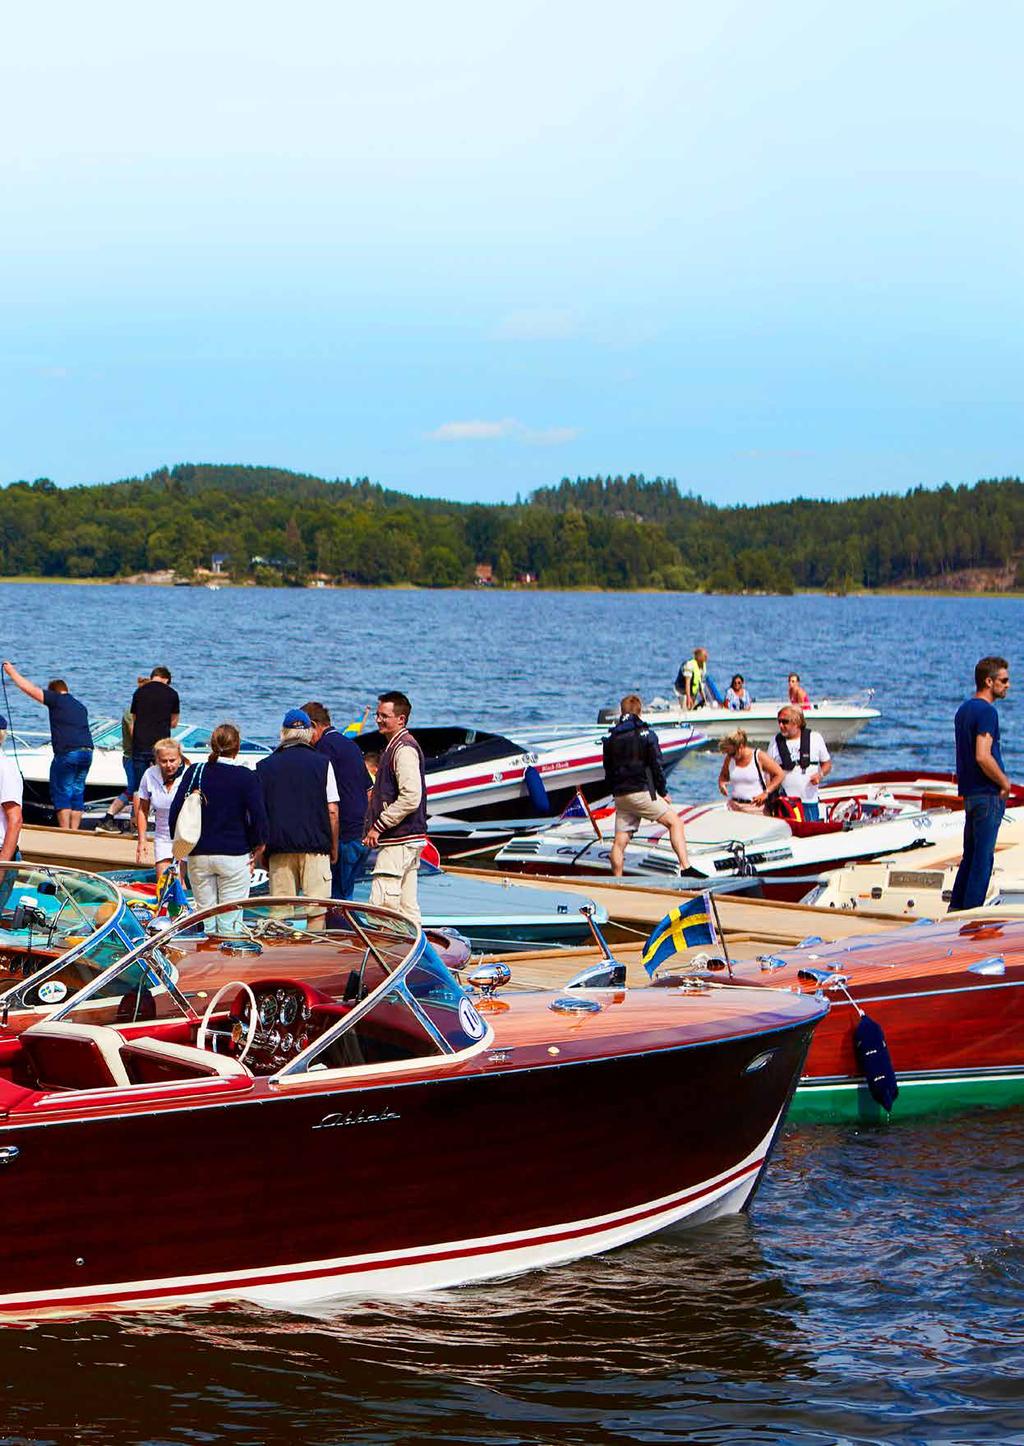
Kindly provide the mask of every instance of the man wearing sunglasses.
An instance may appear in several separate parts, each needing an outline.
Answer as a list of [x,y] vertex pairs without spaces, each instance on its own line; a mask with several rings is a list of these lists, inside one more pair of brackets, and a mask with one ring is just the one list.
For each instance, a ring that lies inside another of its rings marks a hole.
[[976,694],[957,709],[954,721],[958,790],[964,801],[965,818],[964,823],[963,855],[952,890],[949,912],[971,909],[984,904],[990,882],[995,846],[1011,785],[1002,765],[999,736],[999,721],[995,703],[1006,696],[1010,683],[1007,660],[997,655],[980,659],[975,668]]

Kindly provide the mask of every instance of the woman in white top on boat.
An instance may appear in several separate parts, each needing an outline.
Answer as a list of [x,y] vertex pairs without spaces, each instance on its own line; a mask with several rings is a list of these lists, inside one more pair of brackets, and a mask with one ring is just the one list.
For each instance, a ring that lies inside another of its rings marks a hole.
[[181,778],[185,770],[185,761],[180,743],[172,738],[163,738],[154,745],[155,763],[144,771],[134,798],[135,819],[138,839],[135,861],[140,865],[145,863],[148,848],[147,821],[151,807],[155,822],[154,851],[156,876],[158,884],[168,868],[173,866],[173,843],[169,829],[169,812]]
[[720,791],[728,800],[730,810],[752,813],[764,813],[770,797],[778,792],[784,781],[785,775],[779,764],[766,753],[751,746],[744,730],[738,728],[720,740],[718,749],[724,756],[718,782]]

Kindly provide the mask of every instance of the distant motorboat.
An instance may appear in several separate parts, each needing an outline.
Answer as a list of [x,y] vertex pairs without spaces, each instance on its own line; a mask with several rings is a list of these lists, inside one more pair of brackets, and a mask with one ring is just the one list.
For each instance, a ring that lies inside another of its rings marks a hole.
[[[661,734],[664,729],[689,725],[699,730],[713,743],[738,728],[743,729],[752,745],[766,747],[778,731],[777,715],[780,708],[788,705],[788,699],[754,702],[748,710],[734,710],[715,703],[707,703],[693,710],[686,710],[676,701],[655,697],[644,709],[643,718]],[[803,709],[808,727],[820,733],[829,749],[845,746],[871,721],[880,716],[880,710],[869,705],[863,700],[874,695],[872,689],[859,698],[846,700],[823,699]],[[598,721],[606,725],[616,722],[619,715],[616,709],[608,707],[599,710]]]

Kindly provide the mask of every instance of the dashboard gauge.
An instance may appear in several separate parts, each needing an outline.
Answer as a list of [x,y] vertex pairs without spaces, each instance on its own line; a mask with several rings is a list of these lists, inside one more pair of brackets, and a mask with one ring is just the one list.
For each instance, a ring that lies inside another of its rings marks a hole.
[[290,1032],[284,1031],[281,1035],[279,1043],[280,1050],[284,1052],[291,1052],[293,1045],[293,1037]]
[[302,1021],[307,1021],[311,1016],[311,1007],[305,998],[302,998],[299,1011],[299,1014]]
[[283,1027],[288,1028],[295,1022],[299,1009],[299,997],[296,992],[288,991],[280,1001],[279,1014],[279,1021]]
[[296,1049],[297,1053],[300,1053],[306,1049],[310,1042],[309,1034],[302,1032],[298,1037],[296,1041]]
[[275,1024],[278,1014],[278,1005],[275,996],[267,994],[258,1001],[258,1010],[259,1024],[264,1031],[269,1031]]

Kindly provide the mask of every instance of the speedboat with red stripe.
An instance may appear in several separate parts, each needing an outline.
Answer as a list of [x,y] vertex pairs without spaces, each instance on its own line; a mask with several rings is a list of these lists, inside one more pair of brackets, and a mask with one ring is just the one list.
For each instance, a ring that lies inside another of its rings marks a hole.
[[[495,733],[463,727],[415,726],[410,730],[424,752],[429,815],[458,818],[501,819],[533,818],[560,811],[580,789],[590,798],[606,793],[602,745],[606,730],[596,729],[585,731],[533,730],[519,743]],[[668,773],[688,752],[705,746],[705,737],[689,724],[660,730],[658,734],[665,769]],[[355,740],[365,753],[380,755],[387,741],[377,732],[360,734]]]
[[[655,823],[641,824],[625,849],[624,874],[693,888],[697,881],[756,876],[764,896],[791,901],[803,900],[827,872],[855,862],[908,853],[929,844],[953,844],[963,835],[962,803],[951,775],[882,771],[826,785],[820,789],[821,818],[817,821],[730,811],[723,801],[680,808],[688,844],[689,871],[683,877],[664,828]],[[589,817],[559,820],[556,824],[512,837],[495,854],[500,869],[543,875],[569,874],[598,875],[610,872],[610,851],[614,828],[615,806],[606,804],[589,809]],[[1008,802],[1014,809],[1024,802],[1024,790],[1016,785]]]
[[462,986],[419,930],[387,911],[326,900],[248,900],[237,933],[202,935],[195,926],[228,927],[225,905],[176,923],[101,973],[64,1006],[3,1042],[0,1058],[0,1179],[4,1212],[0,1313],[12,1319],[105,1312],[240,1299],[294,1307],[343,1293],[418,1292],[550,1266],[626,1244],[665,1227],[746,1209],[765,1169],[825,1002],[771,990],[599,988],[496,994],[508,967],[490,966]]

